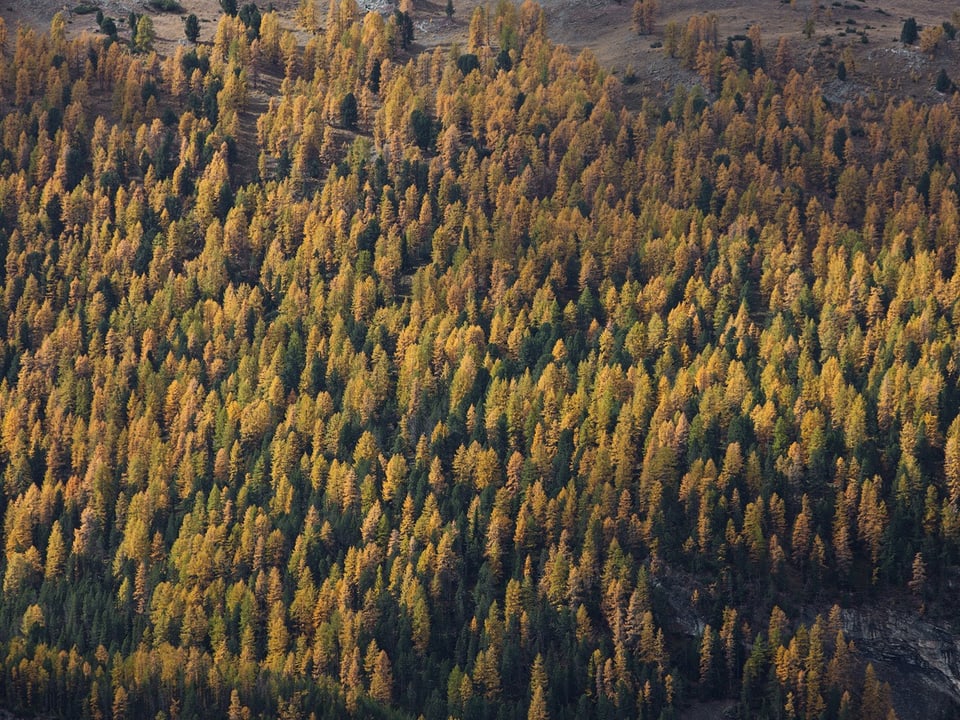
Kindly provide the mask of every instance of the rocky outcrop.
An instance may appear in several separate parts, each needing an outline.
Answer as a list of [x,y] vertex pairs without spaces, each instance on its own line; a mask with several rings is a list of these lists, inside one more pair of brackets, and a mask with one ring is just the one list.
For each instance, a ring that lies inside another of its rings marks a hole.
[[947,628],[925,619],[913,612],[888,608],[865,607],[841,610],[841,620],[844,634],[855,642],[863,659],[873,663],[880,677],[891,685],[894,704],[900,720],[913,720],[960,717],[960,638]]
[[[854,642],[862,663],[872,663],[879,678],[891,686],[893,704],[900,720],[955,720],[960,717],[960,636],[943,620],[922,616],[907,604],[895,603],[882,606],[875,599],[866,601],[860,606],[840,610],[840,620],[845,637]],[[706,620],[690,600],[695,592],[706,592],[693,575],[674,569],[664,569],[650,581],[669,610],[670,632],[695,639],[702,634]],[[810,625],[818,614],[825,619],[830,613],[829,604],[795,609],[806,624]],[[960,593],[960,578],[955,589]]]
[[[872,663],[879,679],[890,684],[893,704],[899,720],[957,720],[960,716],[960,632],[956,632],[947,622],[954,617],[948,609],[936,617],[922,615],[902,597],[883,604],[876,598],[860,598],[860,605],[840,610],[840,623],[845,636],[855,643],[861,662]],[[697,594],[704,595],[707,591],[693,574],[667,566],[651,578],[651,584],[664,607],[668,633],[697,639],[702,635],[707,619],[692,600]],[[791,613],[809,626],[817,616],[828,618],[831,610],[830,603],[793,607]],[[960,596],[960,572],[947,579],[947,586],[956,596]],[[757,621],[763,625],[763,611]]]

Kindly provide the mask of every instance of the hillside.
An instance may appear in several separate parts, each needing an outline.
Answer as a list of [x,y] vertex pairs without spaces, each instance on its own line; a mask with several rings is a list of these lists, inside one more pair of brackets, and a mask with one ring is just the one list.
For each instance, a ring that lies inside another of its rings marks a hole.
[[[0,705],[21,715],[103,718],[161,717],[690,718],[923,718],[956,716],[960,698],[955,601],[960,551],[960,273],[960,94],[924,74],[958,51],[944,18],[921,14],[917,45],[900,44],[901,19],[861,46],[919,63],[918,77],[875,93],[845,92],[866,70],[833,39],[829,48],[850,70],[810,65],[803,36],[781,42],[730,8],[665,23],[641,53],[670,77],[628,78],[614,41],[581,51],[556,43],[548,31],[572,6],[509,5],[446,16],[438,6],[382,15],[345,0],[325,8],[280,7],[205,18],[199,44],[174,42],[161,16],[145,15],[111,42],[58,13],[45,31],[0,29],[0,511],[3,517]],[[559,24],[575,37],[603,21],[580,15]],[[770,14],[787,30],[801,10],[783,4]],[[633,9],[591,4],[589,11],[611,19]]]
[[[691,16],[709,12],[716,16],[720,39],[745,35],[751,27],[758,26],[771,49],[784,37],[790,52],[790,63],[801,69],[812,67],[828,93],[839,103],[870,93],[924,102],[936,102],[939,97],[933,90],[938,69],[960,65],[958,43],[941,43],[935,53],[905,52],[899,34],[905,20],[914,17],[921,27],[933,27],[950,20],[951,9],[931,0],[857,0],[817,4],[808,1],[766,2],[759,0],[729,0],[707,3],[698,0],[660,1],[652,31],[638,36],[633,28],[631,0],[543,0],[550,39],[575,51],[590,48],[604,67],[636,84],[627,91],[631,102],[642,96],[670,94],[677,84],[698,82],[657,48],[671,22],[683,27]],[[153,19],[157,34],[157,51],[171,55],[177,45],[184,44],[183,17],[194,12],[201,22],[201,40],[212,40],[222,10],[217,0],[181,0],[182,13],[159,12],[143,0],[107,0],[68,7],[56,0],[29,0],[23,3],[0,5],[0,14],[11,29],[22,23],[45,32],[54,13],[67,9],[69,35],[98,31],[94,13],[82,8],[98,8],[122,22],[130,12],[146,13]],[[453,17],[447,17],[443,0],[414,0],[412,14],[415,30],[414,51],[467,43],[470,18],[477,7],[495,8],[497,3],[479,0],[455,0]],[[283,27],[296,31],[297,0],[277,0],[263,4],[274,8]],[[360,10],[386,11],[395,4],[384,0],[365,0],[359,3]],[[836,64],[846,57],[848,82],[836,82]],[[326,13],[327,0],[316,0],[320,17]],[[807,20],[812,20],[809,37],[805,31]],[[300,43],[308,36],[298,32]]]

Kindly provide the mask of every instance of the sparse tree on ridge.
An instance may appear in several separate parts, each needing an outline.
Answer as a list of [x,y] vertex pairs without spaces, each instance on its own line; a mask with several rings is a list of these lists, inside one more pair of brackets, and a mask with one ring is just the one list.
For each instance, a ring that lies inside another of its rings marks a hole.
[[152,49],[153,44],[155,37],[155,33],[152,19],[146,15],[141,15],[137,21],[133,39],[133,46],[136,51],[141,52],[146,52]]
[[186,38],[192,43],[196,43],[200,35],[200,25],[198,17],[195,14],[191,13],[184,19],[184,33]]
[[919,32],[918,25],[915,18],[911,17],[903,22],[900,38],[901,42],[908,45],[914,44],[917,40]]

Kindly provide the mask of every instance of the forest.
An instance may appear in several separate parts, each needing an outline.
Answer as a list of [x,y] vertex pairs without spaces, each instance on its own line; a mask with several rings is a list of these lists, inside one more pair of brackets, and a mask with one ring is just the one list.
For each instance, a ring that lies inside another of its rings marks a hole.
[[[301,31],[282,27],[275,12],[222,14],[212,43],[186,43],[166,58],[152,52],[149,33],[68,36],[59,13],[46,33],[0,26],[0,504],[3,521],[0,616],[0,706],[22,715],[100,719],[415,717],[476,719],[677,718],[696,704],[725,699],[740,718],[893,720],[891,688],[843,630],[843,609],[872,601],[955,626],[956,565],[960,554],[960,272],[960,95],[929,105],[871,96],[840,106],[825,100],[812,71],[795,71],[784,48],[718,38],[707,15],[676,29],[676,53],[705,79],[703,87],[677,88],[671,100],[627,107],[624,86],[587,51],[576,54],[548,40],[544,11],[531,0],[476,10],[466,46],[412,53],[409,16],[362,13],[354,0],[334,0]],[[273,89],[265,107],[253,103],[253,88]]]

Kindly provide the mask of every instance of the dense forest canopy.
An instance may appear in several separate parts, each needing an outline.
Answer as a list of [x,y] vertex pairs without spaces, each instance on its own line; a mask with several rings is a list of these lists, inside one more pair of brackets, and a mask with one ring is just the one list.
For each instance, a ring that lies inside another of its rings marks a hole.
[[[826,103],[811,73],[797,74],[753,33],[749,57],[709,32],[709,18],[693,19],[676,40],[708,88],[678,89],[669,104],[626,109],[623,88],[587,51],[575,56],[547,39],[544,12],[530,0],[477,11],[467,46],[409,55],[410,16],[361,14],[353,0],[340,0],[301,37],[265,10],[221,16],[214,40],[160,58],[140,42],[66,36],[60,15],[46,34],[0,28],[0,458],[3,525],[0,702],[13,710],[89,718],[192,717],[672,718],[692,702],[730,697],[745,718],[892,718],[890,690],[842,631],[842,604],[883,596],[924,614],[944,608],[960,543],[960,278],[957,269],[960,102],[955,94],[934,107],[869,98],[841,107]],[[268,108],[254,109],[253,89],[276,86]]]

